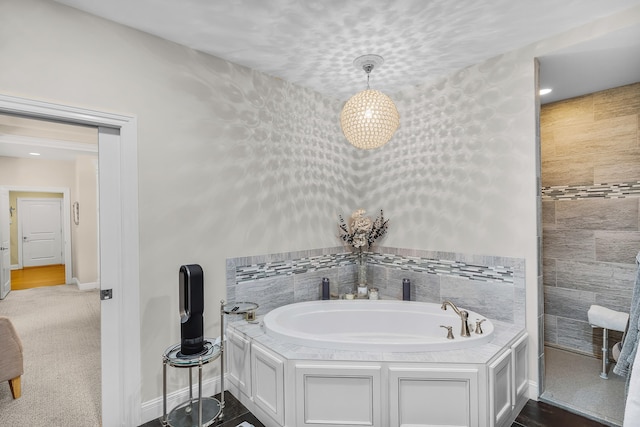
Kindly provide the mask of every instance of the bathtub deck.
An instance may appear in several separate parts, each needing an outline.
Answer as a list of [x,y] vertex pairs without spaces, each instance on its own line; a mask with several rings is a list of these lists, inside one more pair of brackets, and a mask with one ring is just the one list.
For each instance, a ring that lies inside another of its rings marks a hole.
[[[228,320],[227,326],[265,346],[273,351],[290,360],[325,360],[360,361],[440,363],[455,363],[486,364],[509,343],[526,331],[522,326],[492,320],[495,328],[493,337],[490,343],[480,345],[476,347],[447,351],[431,351],[394,353],[386,352],[356,351],[339,350],[328,348],[307,347],[283,342],[266,334],[261,325],[262,316],[258,316],[254,323],[249,323],[240,318]],[[455,339],[465,339],[459,337]]]

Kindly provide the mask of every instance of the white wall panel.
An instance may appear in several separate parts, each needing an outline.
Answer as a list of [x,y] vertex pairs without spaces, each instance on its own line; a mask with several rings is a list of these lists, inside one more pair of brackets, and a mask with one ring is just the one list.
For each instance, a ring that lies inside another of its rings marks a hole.
[[254,344],[251,351],[252,381],[252,395],[256,405],[280,424],[284,424],[284,361],[258,344]]
[[389,408],[391,427],[433,427],[437,426],[476,427],[480,425],[479,421],[478,400],[478,370],[474,368],[455,368],[442,366],[442,368],[427,368],[393,367],[389,368],[390,400]]
[[244,337],[230,330],[226,330],[226,337],[227,339],[225,349],[226,365],[228,372],[226,374],[231,382],[243,393],[249,397],[251,393],[250,345],[250,341]]
[[491,427],[500,427],[505,425],[511,416],[513,407],[512,394],[513,383],[512,378],[511,350],[507,350],[495,361],[489,367],[490,424]]
[[379,366],[358,365],[319,365],[297,364],[295,370],[296,392],[298,397],[296,411],[296,426],[305,426],[328,425],[337,427],[360,426],[381,426],[380,390],[381,376],[381,370]]

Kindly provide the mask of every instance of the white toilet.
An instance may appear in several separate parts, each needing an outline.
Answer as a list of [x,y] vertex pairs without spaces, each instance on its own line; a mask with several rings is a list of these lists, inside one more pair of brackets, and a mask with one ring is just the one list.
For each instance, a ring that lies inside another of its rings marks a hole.
[[604,379],[608,379],[607,368],[608,370],[608,330],[614,330],[622,332],[625,332],[628,322],[629,317],[628,313],[619,312],[597,305],[592,305],[588,311],[588,318],[590,325],[594,328],[598,327],[603,328],[602,361],[602,371],[599,376]]

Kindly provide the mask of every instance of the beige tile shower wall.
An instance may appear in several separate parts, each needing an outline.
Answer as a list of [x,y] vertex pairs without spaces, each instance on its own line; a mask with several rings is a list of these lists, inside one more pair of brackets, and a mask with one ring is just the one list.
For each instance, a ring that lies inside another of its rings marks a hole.
[[[622,198],[598,198],[554,200],[547,198],[542,202],[545,339],[546,343],[598,356],[601,351],[602,329],[592,329],[588,323],[587,312],[592,303],[621,311],[628,311],[636,272],[635,257],[640,249],[640,196],[628,195]],[[640,82],[568,100],[542,106],[541,119],[542,187],[570,186],[599,186],[640,181]],[[621,338],[621,333],[611,332],[612,343]]]
[[639,139],[640,95],[640,83],[633,84],[542,106],[541,115],[542,186],[577,185],[586,185],[635,181],[640,180],[640,143]]

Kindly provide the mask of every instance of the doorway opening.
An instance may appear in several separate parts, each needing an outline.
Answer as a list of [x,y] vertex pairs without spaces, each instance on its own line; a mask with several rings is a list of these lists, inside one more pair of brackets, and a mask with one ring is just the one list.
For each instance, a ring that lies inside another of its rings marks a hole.
[[[0,153],[13,155],[0,157],[0,169],[7,170],[0,175],[0,183],[8,193],[9,206],[11,275],[10,294],[4,296],[0,311],[11,318],[20,335],[24,350],[24,392],[20,401],[10,406],[6,395],[2,395],[3,405],[7,407],[2,416],[10,425],[30,424],[29,419],[39,413],[45,413],[57,419],[65,414],[76,422],[88,425],[101,425],[100,344],[100,307],[99,292],[80,287],[81,283],[99,283],[98,270],[97,200],[97,155],[87,155],[88,150],[78,153],[64,145],[86,134],[86,140],[78,143],[92,147],[97,152],[98,128],[77,130],[75,126],[22,117],[0,115],[0,132],[4,131]],[[31,144],[28,150],[42,152],[36,158],[21,156],[18,149],[9,150],[14,137],[24,145]],[[80,384],[84,392],[71,397],[67,394],[50,397],[45,394],[54,386],[76,390]],[[51,363],[51,359],[66,360],[75,370],[74,376],[68,375],[67,368]],[[79,201],[83,203],[83,222],[79,221]],[[61,184],[66,187],[44,187],[49,183]],[[45,354],[37,350],[43,345],[50,349]]]
[[68,234],[68,218],[64,217],[65,193],[58,191],[13,191],[9,186],[9,202],[11,211],[10,226],[11,290],[27,289],[42,286],[50,286],[71,283],[67,278],[67,271],[71,277],[72,267],[71,259],[65,254],[65,244]]
[[113,298],[101,301],[100,307],[102,394],[102,425],[140,425],[140,326],[137,173],[137,120],[132,117],[15,97],[0,95],[0,112],[28,117],[97,127],[100,150],[99,162],[100,174],[99,228],[104,238],[100,238],[100,287],[111,289]]
[[[616,43],[612,33],[604,51],[593,50],[589,43],[574,46],[540,59],[540,87],[551,87],[564,95],[547,101],[542,96],[539,116],[541,203],[540,228],[542,232],[541,254],[542,270],[540,317],[544,327],[540,329],[543,358],[539,359],[540,399],[611,425],[622,425],[625,407],[625,378],[612,372],[616,362],[612,347],[622,340],[622,331],[609,330],[607,352],[603,362],[603,328],[592,325],[587,312],[594,304],[621,313],[628,313],[637,269],[635,258],[640,248],[640,229],[638,225],[637,207],[640,192],[634,188],[640,183],[640,161],[635,152],[637,143],[637,122],[640,112],[635,101],[640,93],[637,73],[630,72],[627,58],[638,56]],[[578,70],[595,70],[592,75]],[[613,66],[619,55],[620,67]],[[614,75],[627,69],[626,75]]]

